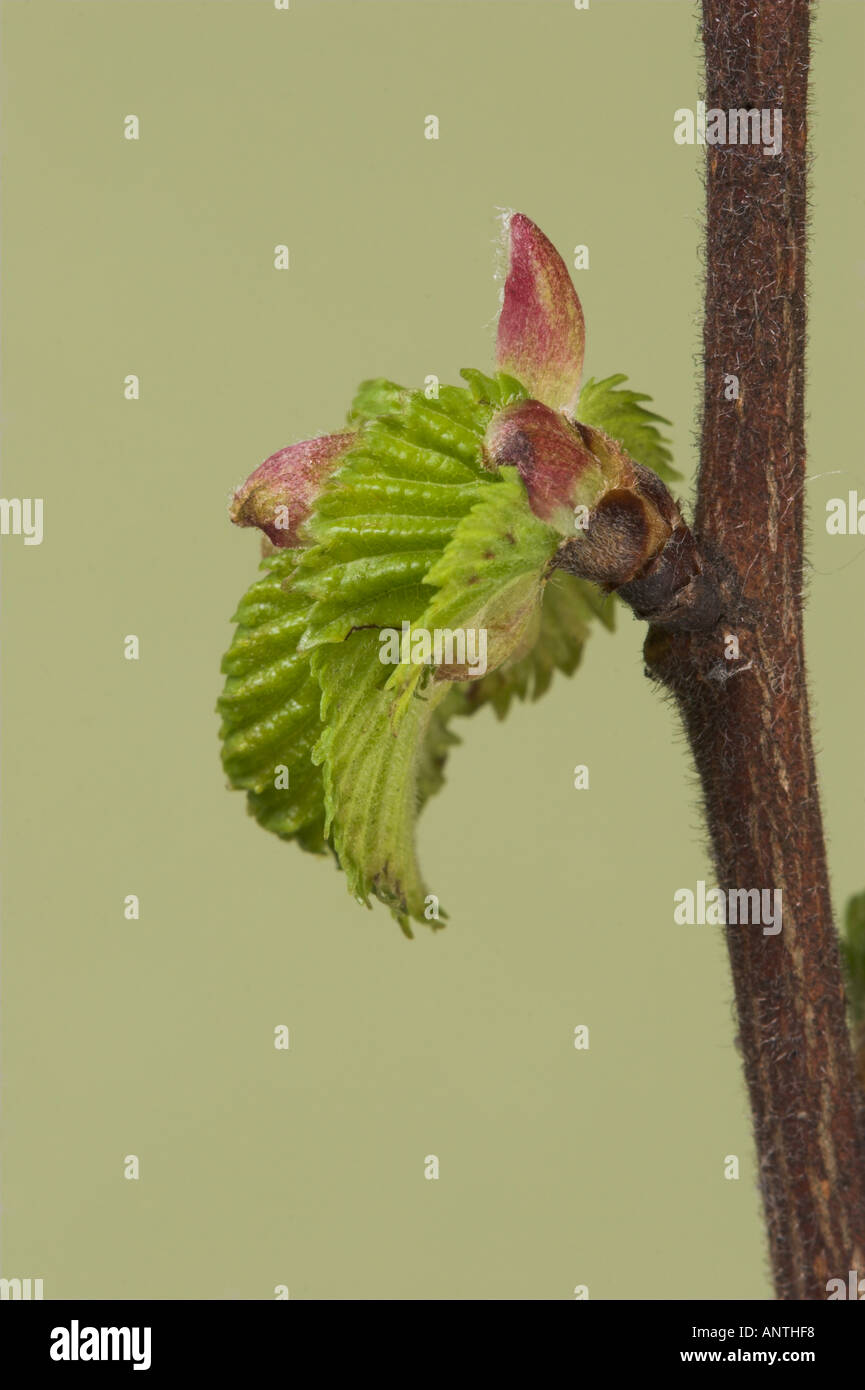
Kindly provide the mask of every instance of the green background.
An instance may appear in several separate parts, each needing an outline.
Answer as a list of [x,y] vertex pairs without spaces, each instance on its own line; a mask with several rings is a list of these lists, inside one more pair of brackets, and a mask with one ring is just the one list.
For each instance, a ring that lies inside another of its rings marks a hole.
[[[579,674],[499,725],[489,711],[463,726],[446,787],[421,818],[422,865],[452,918],[446,931],[406,941],[383,908],[357,908],[333,867],[263,833],[223,783],[213,709],[235,601],[257,574],[258,538],[227,523],[229,493],[271,451],[340,426],[357,381],[377,373],[410,383],[492,363],[498,291],[492,274],[497,207],[526,211],[571,261],[576,243],[590,246],[590,270],[574,273],[587,318],[587,374],[623,372],[670,417],[683,497],[691,499],[698,399],[703,150],[673,143],[673,112],[700,96],[697,16],[690,3],[433,3],[236,0],[7,0],[3,7],[4,495],[45,498],[45,543],[2,538],[4,1275],[44,1278],[45,1297],[271,1298],[280,1283],[297,1299],[569,1299],[582,1283],[594,1298],[769,1297],[770,1291],[723,939],[717,928],[673,925],[673,892],[711,878],[692,773],[673,714],[642,676],[640,626],[624,613],[616,636],[596,631]],[[819,7],[814,70],[809,425],[809,658],[835,899],[862,888],[862,538],[825,535],[824,502],[862,484],[862,4],[834,0]],[[591,790],[573,790],[574,764],[589,764]],[[291,1028],[290,1052],[273,1050],[275,1025]],[[126,374],[140,375],[141,400],[123,399]],[[141,921],[123,919],[128,893],[140,894]],[[285,242],[292,268],[273,270],[273,246]],[[575,1025],[590,1025],[590,1050],[574,1050]],[[740,1156],[740,1180],[724,1180],[725,1155]],[[139,142],[122,138],[128,113],[142,122]],[[440,1180],[424,1180],[425,1155],[440,1157]],[[124,1156],[139,1156],[140,1180],[124,1180]],[[439,115],[440,140],[424,139],[425,115]],[[141,641],[139,662],[122,657],[128,633]]]

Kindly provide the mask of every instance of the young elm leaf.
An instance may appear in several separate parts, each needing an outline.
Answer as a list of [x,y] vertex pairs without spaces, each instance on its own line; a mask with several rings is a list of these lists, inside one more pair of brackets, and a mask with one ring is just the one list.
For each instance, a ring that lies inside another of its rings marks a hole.
[[323,488],[304,533],[310,543],[298,567],[296,586],[311,599],[309,621],[299,644],[305,652],[323,643],[344,641],[355,628],[396,627],[423,611],[428,596],[422,582],[445,548],[460,518],[467,514],[485,489],[495,485],[495,475],[484,467],[482,440],[491,410],[479,407],[466,388],[448,388],[445,398],[430,404],[420,392],[401,391],[396,401],[391,383],[369,383],[370,389],[380,386],[390,414],[364,421],[355,444]]
[[523,656],[516,656],[482,678],[459,686],[460,705],[455,712],[467,715],[489,703],[500,720],[506,715],[513,699],[535,701],[547,691],[557,670],[570,677],[579,666],[592,621],[596,617],[611,631],[615,625],[615,609],[611,600],[602,595],[597,587],[557,569],[544,586],[538,636],[530,650]]
[[[356,899],[385,902],[409,936],[411,920],[441,926],[418,865],[415,835],[418,812],[442,784],[446,757],[456,741],[449,721],[489,704],[501,718],[515,699],[538,699],[558,670],[570,675],[578,666],[593,617],[612,628],[615,606],[584,578],[596,571],[608,589],[625,583],[606,559],[619,556],[615,519],[637,509],[642,525],[635,563],[658,554],[678,512],[656,475],[675,478],[658,424],[670,423],[643,407],[647,396],[622,388],[623,375],[587,382],[579,394],[585,334],[582,310],[565,262],[539,228],[521,213],[507,220],[508,266],[492,376],[466,367],[463,387],[440,385],[422,393],[381,377],[361,383],[341,433],[290,444],[265,460],[235,493],[230,513],[235,524],[260,528],[275,548],[234,616],[238,626],[222,665],[226,683],[219,701],[224,770],[261,825],[309,850],[332,850]],[[421,650],[401,643],[420,628]]]
[[[472,632],[485,635],[486,658],[481,677],[513,656],[522,655],[536,637],[540,614],[540,598],[546,572],[560,539],[555,531],[531,513],[525,487],[515,469],[501,469],[494,485],[487,488],[468,514],[460,520],[447,547],[425,576],[424,584],[437,588],[414,625],[428,632]],[[406,663],[397,668],[387,685],[399,694],[399,716],[405,710],[407,694],[417,687],[423,667]],[[435,679],[463,680],[472,678],[468,667],[439,667]]]
[[[418,865],[415,836],[418,806],[440,783],[441,760],[448,746],[440,723],[432,725],[434,713],[449,691],[443,684],[425,699],[414,700],[397,732],[390,720],[391,697],[383,690],[386,669],[379,660],[381,648],[376,631],[355,631],[344,642],[319,645],[312,654],[311,666],[322,692],[321,710],[323,730],[312,757],[322,768],[325,790],[326,832],[331,838],[352,895],[368,906],[371,893],[388,906],[405,933],[410,936],[409,918],[423,922],[427,892]],[[443,923],[433,916],[427,923],[434,928]]]
[[[286,839],[296,839],[305,848],[319,853],[324,850],[324,798],[321,774],[309,756],[322,731],[319,718],[320,690],[310,671],[308,655],[297,652],[297,642],[306,625],[310,600],[288,587],[297,562],[296,552],[280,549],[261,563],[265,574],[247,592],[233,617],[238,626],[221,666],[227,679],[216,709],[222,715],[223,766],[233,788],[246,790],[250,814],[265,828]],[[288,788],[280,784],[286,779],[280,768],[287,769]]]
[[657,429],[658,424],[670,425],[669,420],[646,409],[640,402],[651,400],[649,395],[622,388],[621,384],[629,378],[623,374],[616,374],[597,382],[590,378],[584,383],[579,398],[576,414],[581,423],[601,429],[618,441],[633,459],[656,472],[661,478],[668,481],[679,479],[682,475],[672,467],[672,454],[667,446],[669,442]]

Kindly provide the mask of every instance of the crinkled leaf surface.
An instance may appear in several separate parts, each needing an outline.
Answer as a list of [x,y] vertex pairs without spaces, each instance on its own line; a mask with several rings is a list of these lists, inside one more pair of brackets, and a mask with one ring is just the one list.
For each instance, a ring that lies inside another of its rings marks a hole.
[[612,599],[601,595],[595,586],[559,570],[553,574],[543,588],[539,628],[536,640],[528,652],[515,658],[479,680],[459,686],[460,713],[468,713],[489,703],[500,720],[505,716],[513,700],[536,700],[547,691],[557,670],[566,675],[574,674],[580,663],[593,619],[598,619],[611,631],[615,626],[615,609]]
[[[588,584],[549,567],[560,536],[531,513],[522,481],[513,467],[495,468],[484,455],[484,435],[494,412],[528,395],[514,378],[466,369],[466,388],[441,387],[435,400],[382,379],[362,383],[347,418],[358,438],[324,486],[302,531],[303,548],[272,554],[235,614],[237,629],[222,666],[227,680],[220,701],[224,767],[232,785],[247,792],[251,814],[266,828],[313,851],[333,851],[356,899],[384,901],[408,934],[411,920],[437,926],[445,914],[428,910],[430,892],[417,864],[416,814],[442,783],[446,757],[456,740],[450,721],[489,704],[501,718],[513,699],[535,699],[547,689],[556,669],[570,675],[578,666],[593,617],[612,626],[612,605]],[[488,633],[488,672],[466,681],[458,670],[383,665],[380,630],[405,624],[430,630],[484,628]],[[634,456],[656,468],[668,457],[650,415],[633,393],[616,391],[620,376],[589,390],[590,420],[624,442],[637,440]]]
[[[383,688],[384,673],[376,631],[356,631],[343,643],[320,644],[312,655],[311,666],[322,692],[321,711],[323,730],[312,756],[324,773],[326,826],[352,894],[367,905],[371,893],[389,906],[405,930],[410,917],[423,922],[427,893],[417,861],[415,825],[419,801],[432,790],[430,762],[447,750],[436,748],[443,731],[431,722],[436,707],[448,693],[445,685],[412,702],[397,732],[390,719],[391,697]],[[425,748],[429,736],[433,746]]]
[[[521,656],[528,642],[537,635],[543,586],[547,570],[559,542],[558,534],[531,513],[523,483],[514,468],[502,469],[494,486],[484,489],[477,502],[458,523],[446,548],[427,572],[424,583],[436,589],[414,625],[428,632],[484,632],[488,667],[498,667],[515,652]],[[422,668],[406,664],[400,666],[388,685],[401,690],[400,709],[404,707],[406,693],[417,687]]]
[[292,551],[279,551],[261,564],[266,573],[244,596],[233,619],[238,625],[231,647],[223,659],[222,670],[227,677],[218,708],[222,716],[223,766],[233,786],[247,791],[250,811],[262,826],[286,838],[296,837],[305,849],[324,850],[324,804],[321,772],[311,761],[311,751],[320,736],[320,689],[310,670],[308,655],[296,649],[307,620],[309,602],[290,587],[298,555]]
[[670,421],[646,409],[642,403],[651,399],[648,395],[623,388],[622,384],[629,378],[623,374],[617,374],[600,381],[587,380],[581,390],[576,415],[580,422],[603,430],[619,442],[634,460],[651,469],[667,482],[682,477],[672,466],[672,455],[668,447],[669,442],[657,429],[658,424],[670,425]]

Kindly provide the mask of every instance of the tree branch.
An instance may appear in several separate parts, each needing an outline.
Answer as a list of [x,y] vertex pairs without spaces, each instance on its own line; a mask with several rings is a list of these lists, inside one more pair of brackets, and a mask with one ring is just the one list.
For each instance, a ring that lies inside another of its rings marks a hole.
[[[722,596],[723,618],[709,631],[679,631],[655,624],[646,639],[647,667],[672,692],[681,712],[700,777],[719,888],[782,890],[781,933],[765,936],[758,925],[726,927],[777,1296],[786,1299],[825,1299],[827,1279],[865,1271],[865,1127],[846,1019],[810,730],[802,635],[807,109],[810,17],[808,0],[702,0],[708,109],[783,111],[782,150],[768,155],[760,143],[707,145],[706,297],[704,335],[705,383],[701,459],[694,533],[698,550],[717,575]],[[739,377],[739,399],[725,399],[725,378]]]

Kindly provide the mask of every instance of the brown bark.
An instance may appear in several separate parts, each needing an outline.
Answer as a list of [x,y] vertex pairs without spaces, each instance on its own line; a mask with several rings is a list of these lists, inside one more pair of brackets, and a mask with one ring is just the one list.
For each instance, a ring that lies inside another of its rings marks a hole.
[[[707,211],[703,429],[694,536],[705,564],[714,566],[722,596],[723,620],[701,633],[651,626],[645,647],[648,671],[668,687],[679,706],[699,773],[719,888],[782,890],[781,933],[766,936],[759,925],[726,926],[742,1052],[752,1110],[773,1272],[779,1299],[825,1299],[827,1279],[865,1271],[865,1127],[846,1019],[837,938],[833,922],[808,710],[802,629],[807,111],[810,14],[808,0],[703,0],[707,108],[783,110],[782,151],[768,156],[760,144],[707,144]],[[739,378],[738,400],[725,399],[725,376]],[[738,640],[739,658],[731,657],[730,635]]]

